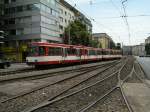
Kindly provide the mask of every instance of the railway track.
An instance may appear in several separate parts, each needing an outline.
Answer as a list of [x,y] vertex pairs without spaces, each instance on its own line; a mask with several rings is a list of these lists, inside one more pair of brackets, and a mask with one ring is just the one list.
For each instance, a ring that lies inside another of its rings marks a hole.
[[0,72],[0,76],[11,75],[18,74],[16,73],[21,73],[30,72],[34,70],[34,68],[24,68],[26,69],[22,69],[9,71]]
[[[43,88],[45,88],[49,86],[56,85],[54,84],[60,83],[66,80],[72,79],[79,76],[83,76],[82,75],[87,73],[91,71],[92,70],[96,70],[100,68],[102,68],[102,70],[99,70],[102,72],[110,68],[112,66],[105,68],[105,67],[113,63],[110,63],[107,65],[108,64],[104,65],[106,64],[97,67],[93,69],[93,67],[85,71],[79,72],[76,73],[76,72],[69,74],[68,75],[66,78],[67,73],[66,75],[66,73],[64,74],[61,73],[61,75],[59,74],[60,77],[59,76],[58,80],[52,81],[48,83],[46,83],[43,85],[28,91],[22,93],[18,95],[14,96],[10,98],[4,99],[6,100],[1,100],[0,102],[2,103],[7,101],[10,100],[11,100],[18,97],[31,93],[35,91],[37,91]],[[33,79],[35,80],[42,79],[40,78],[45,78],[45,75],[44,77],[37,78],[37,77]],[[53,75],[49,76],[51,77],[55,76]],[[113,66],[115,64],[114,62]],[[57,73],[56,77],[58,75]],[[63,78],[60,78],[61,76]],[[2,96],[4,96],[3,94]]]
[[[105,98],[109,95],[116,90],[120,90],[120,92],[122,97],[121,101],[122,100],[124,107],[124,108],[123,112],[132,112],[132,110],[129,105],[126,98],[123,93],[121,85],[122,85],[121,81],[119,80],[123,80],[117,76],[121,76],[122,71],[125,69],[126,69],[126,64],[128,63],[125,63],[121,68],[121,69],[114,73],[96,82],[78,90],[71,93],[60,96],[60,95],[54,98],[56,99],[52,99],[50,98],[46,101],[37,106],[23,111],[24,112],[57,112],[55,111],[64,112],[82,112],[86,111],[90,112],[87,110],[92,107],[100,100],[104,99]],[[125,79],[128,75],[124,78]],[[132,72],[131,70],[130,72]],[[92,110],[91,112],[93,112]]]
[[[112,65],[112,62],[108,67],[108,64],[106,68],[106,65],[102,70],[98,70],[98,68],[97,68],[94,70],[92,70],[96,72],[94,73],[93,74],[91,70],[87,71],[86,70],[86,74],[84,73],[80,74],[78,77],[74,77],[70,78],[57,82],[58,83],[47,85],[49,84],[42,86],[44,87],[38,88],[36,88],[36,89],[26,93],[10,98],[1,102],[1,108],[4,112],[6,111],[5,109],[7,108],[7,112],[11,111],[12,112],[13,112],[12,109],[12,104],[15,105],[15,106],[13,107],[18,109],[14,110],[14,112],[20,112],[24,108],[23,106],[19,107],[18,106],[16,107],[16,106],[19,102],[19,105],[24,105],[28,107],[31,107],[31,105],[28,105],[28,102],[30,102],[34,103],[35,99],[34,101],[30,99],[28,99],[29,95],[31,99],[31,95],[32,96],[34,100],[34,98],[38,93],[39,95],[39,90],[43,92],[44,93],[46,93],[40,96],[44,97],[43,96],[48,98],[49,97],[51,96],[51,100],[66,92],[72,88],[73,88],[78,85],[99,74],[105,71],[106,71],[114,66],[115,66],[116,63]],[[47,95],[46,90],[44,90],[45,88],[49,89],[49,91],[53,90],[55,93],[55,95],[53,92],[53,95],[47,96],[45,95]],[[25,99],[29,100],[29,101],[25,103],[27,104],[21,104],[25,102],[24,99],[25,101]],[[69,86],[68,82],[73,82],[73,84],[70,84]],[[63,85],[67,89],[62,88],[62,84]],[[56,92],[54,90],[54,89],[58,88]],[[37,103],[36,101],[34,105],[37,105]],[[60,88],[56,86],[58,86],[58,85],[59,83]],[[20,101],[22,101],[23,100],[24,102],[20,103]],[[53,85],[55,87],[49,87]],[[38,99],[38,100],[42,100],[41,99]],[[66,85],[68,86],[67,88],[66,86]],[[43,100],[44,100],[46,99],[42,99]],[[15,103],[18,102],[17,104]],[[84,79],[83,77],[84,75]]]
[[0,83],[6,83],[12,81],[28,80],[33,80],[40,79],[48,77],[52,77],[60,74],[63,75],[68,74],[66,73],[77,72],[86,71],[90,69],[91,69],[91,70],[96,68],[105,66],[105,65],[110,64],[117,62],[118,61],[112,61],[109,63],[97,64],[92,66],[82,67],[84,66],[80,67],[80,65],[76,67],[77,66],[73,66],[68,68],[64,70],[63,69],[62,67],[60,70],[55,69],[57,70],[51,70],[35,71],[29,70],[29,71],[27,70],[22,73],[24,74],[20,74],[20,73],[16,75],[14,75],[14,74],[10,76],[11,75],[5,76],[0,76]]

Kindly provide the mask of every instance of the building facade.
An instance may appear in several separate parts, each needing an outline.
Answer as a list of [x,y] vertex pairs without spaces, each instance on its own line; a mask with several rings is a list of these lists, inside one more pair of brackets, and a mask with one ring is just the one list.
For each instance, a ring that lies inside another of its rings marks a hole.
[[62,42],[62,40],[59,35],[59,30],[58,5],[58,1],[56,0],[3,0],[3,4],[5,8],[4,13],[4,15],[0,17],[1,18],[3,19],[3,24],[1,25],[2,31],[3,29],[8,36],[6,38],[6,46],[10,47],[5,49],[7,50],[5,51],[12,51],[13,53],[18,52],[17,54],[20,56],[13,57],[18,59],[16,60],[21,60],[23,57],[21,55],[27,55],[22,51],[25,51],[27,47],[27,44],[31,42]]
[[59,19],[60,25],[59,23],[60,34],[62,34],[67,26],[69,25],[69,23],[75,20],[79,20],[84,24],[85,24],[89,33],[92,34],[92,24],[91,22],[87,17],[74,7],[68,3],[64,0],[59,0]]
[[132,46],[124,46],[122,47],[123,53],[123,55],[132,55]]
[[147,38],[146,40],[145,38],[145,44],[149,44],[150,42],[150,36],[148,37]]
[[107,49],[110,48],[110,43],[113,42],[113,41],[110,36],[105,33],[94,33],[92,36],[93,40],[98,41],[99,44],[98,45],[99,48]]
[[72,11],[73,7],[72,6],[63,0],[60,0],[59,5],[59,26],[60,34],[63,34],[65,29],[69,24],[70,23],[76,19],[75,16],[75,14],[73,10]]
[[[3,43],[4,34],[4,31],[2,31],[1,27],[0,30],[0,51]],[[3,1],[0,1],[0,16],[2,16],[4,13]],[[1,17],[0,19],[0,27],[3,23],[3,21]]]
[[132,55],[139,56],[145,56],[146,55],[145,48],[145,44],[143,43],[139,45],[132,46]]
[[63,0],[0,0],[2,5],[4,8],[3,15],[0,16],[0,18],[2,22],[0,25],[0,30],[4,31],[7,35],[4,41],[5,41],[5,47],[3,48],[4,52],[8,52],[5,54],[9,54],[12,59],[21,61],[24,60],[25,62],[25,58],[27,54],[27,45],[32,42],[48,42],[63,43],[63,38],[60,36],[62,35],[65,28],[66,27],[67,27],[70,22],[76,19],[83,18],[84,16],[84,19],[82,19],[82,23],[83,21],[92,32],[92,26],[91,21],[87,19],[84,15],[77,16],[76,12],[80,12],[79,11]]

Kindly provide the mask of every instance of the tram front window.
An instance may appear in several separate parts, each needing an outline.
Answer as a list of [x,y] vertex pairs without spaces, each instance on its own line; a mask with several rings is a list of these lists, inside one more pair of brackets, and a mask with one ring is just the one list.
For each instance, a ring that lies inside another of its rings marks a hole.
[[37,46],[32,46],[30,47],[29,48],[29,56],[41,56],[45,55],[45,47],[39,46],[41,47]]

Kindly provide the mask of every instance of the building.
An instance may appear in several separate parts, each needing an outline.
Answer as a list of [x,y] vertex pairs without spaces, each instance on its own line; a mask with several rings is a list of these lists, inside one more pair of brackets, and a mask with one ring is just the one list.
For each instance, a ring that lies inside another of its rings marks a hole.
[[64,0],[59,0],[59,22],[60,22],[59,24],[60,34],[63,34],[65,29],[69,24],[71,22],[75,20],[79,20],[84,24],[85,24],[89,33],[92,34],[92,24],[91,22],[87,17],[74,7],[68,3]]
[[139,45],[132,46],[132,55],[139,56],[145,56],[146,52],[145,51],[145,44],[143,43]]
[[105,48],[103,49],[111,48],[111,43],[114,43],[110,36],[108,34],[104,33],[94,33],[92,36],[93,40],[98,41],[99,44],[98,45],[99,48]]
[[[0,51],[2,46],[4,35],[4,31],[1,30],[1,27],[0,30]],[[2,16],[4,13],[3,1],[0,1],[0,16]],[[3,21],[1,17],[0,19],[0,26],[3,24]]]
[[10,52],[7,54],[16,55],[16,54],[19,56],[10,56],[17,60],[19,60],[19,61],[23,59],[25,60],[25,55],[27,54],[23,51],[26,51],[27,47],[27,44],[31,42],[57,42],[62,42],[62,40],[59,35],[59,29],[58,6],[58,1],[52,0],[3,0],[3,5],[5,6],[5,10],[4,15],[0,17],[1,18],[3,19],[3,24],[1,27],[5,32],[8,36],[6,38],[6,47],[4,50]]
[[[4,12],[3,1],[0,0],[0,16],[2,16]],[[0,18],[0,25],[2,25],[2,18]]]
[[73,10],[73,7],[65,1],[64,0],[60,0],[59,5],[59,24],[60,34],[63,34],[65,29],[69,24],[71,22],[75,20],[76,18],[75,19],[75,14]]
[[149,44],[150,42],[150,36],[148,37],[147,38],[146,40],[145,38],[145,44]]
[[4,5],[4,13],[0,18],[2,19],[2,23],[0,26],[0,30],[4,31],[7,35],[5,39],[5,46],[3,49],[6,54],[9,54],[11,59],[19,61],[25,60],[27,53],[27,45],[32,42],[52,42],[61,43],[63,42],[63,38],[61,38],[61,36],[65,28],[66,27],[67,27],[70,22],[76,19],[82,18],[82,22],[86,24],[89,29],[89,31],[92,31],[92,26],[91,21],[86,18],[83,14],[77,15],[78,10],[73,7],[69,4],[63,0],[0,0],[2,5],[3,7]]
[[123,53],[123,55],[132,55],[132,46],[124,46],[122,47]]

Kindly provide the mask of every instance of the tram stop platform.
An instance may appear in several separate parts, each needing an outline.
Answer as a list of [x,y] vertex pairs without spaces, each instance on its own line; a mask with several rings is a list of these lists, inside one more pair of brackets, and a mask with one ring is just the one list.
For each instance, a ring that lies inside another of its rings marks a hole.
[[[133,109],[133,112],[150,112],[150,88],[148,87],[143,83],[126,83],[123,85],[124,93],[125,91],[125,96],[126,96],[129,103],[130,104],[132,109]],[[146,80],[148,84],[149,83],[150,85],[150,80]]]

